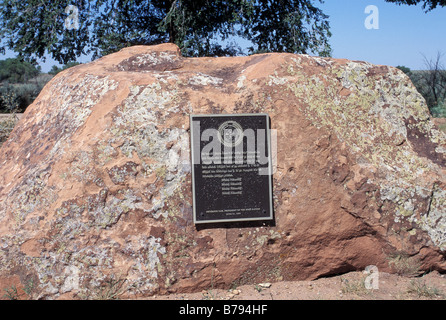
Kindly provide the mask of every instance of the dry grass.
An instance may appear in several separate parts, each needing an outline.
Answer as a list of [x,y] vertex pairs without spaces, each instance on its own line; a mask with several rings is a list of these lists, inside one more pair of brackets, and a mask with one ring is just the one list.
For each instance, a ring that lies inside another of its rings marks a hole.
[[120,299],[121,295],[129,289],[125,285],[126,279],[120,276],[118,277],[113,277],[107,280],[101,287],[97,288],[93,295],[90,299],[97,300],[113,300]]
[[394,271],[397,274],[401,276],[414,277],[419,275],[423,272],[420,269],[421,265],[420,261],[404,252],[400,251],[392,254],[388,257],[389,265]]
[[416,297],[422,298],[422,297],[431,299],[436,298],[444,298],[445,296],[442,292],[441,290],[436,287],[427,285],[425,280],[421,278],[422,279],[419,279],[411,280],[409,285],[407,289],[407,293],[416,295]]
[[355,294],[361,296],[365,295],[370,293],[371,291],[366,289],[365,283],[365,279],[366,278],[362,277],[359,279],[346,279],[342,277],[341,278],[341,292],[344,294]]

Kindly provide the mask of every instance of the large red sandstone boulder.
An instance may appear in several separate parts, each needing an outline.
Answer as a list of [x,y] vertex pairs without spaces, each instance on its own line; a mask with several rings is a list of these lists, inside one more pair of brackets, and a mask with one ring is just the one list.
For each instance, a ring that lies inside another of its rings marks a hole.
[[[91,63],[71,68],[57,75],[28,109],[0,152],[0,289],[26,287],[31,298],[93,298],[113,284],[124,297],[146,296],[156,293],[196,291],[204,289],[270,281],[309,279],[356,270],[375,264],[381,271],[395,271],[396,259],[417,259],[420,270],[445,270],[446,228],[446,138],[431,121],[425,102],[407,77],[398,69],[361,62],[287,54],[267,54],[229,58],[182,58],[176,45],[167,44],[152,47],[140,46],[125,49]],[[189,144],[189,115],[209,113],[269,113],[273,130],[277,130],[277,171],[273,177],[275,224],[229,224],[210,227],[193,225]]]

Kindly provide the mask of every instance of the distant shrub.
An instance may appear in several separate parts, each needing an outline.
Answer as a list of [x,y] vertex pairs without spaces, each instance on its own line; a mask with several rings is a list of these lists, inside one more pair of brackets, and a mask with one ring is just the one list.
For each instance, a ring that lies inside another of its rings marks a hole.
[[41,68],[30,63],[22,60],[19,58],[9,58],[5,60],[0,60],[0,82],[17,83],[22,83],[26,82],[36,76],[41,72]]
[[40,66],[37,66],[20,58],[9,58],[4,60],[0,60],[0,113],[24,112],[29,105],[33,102],[47,82],[54,76],[47,74],[42,74]]
[[403,66],[398,66],[395,68],[397,68],[404,72],[405,74],[410,75],[411,71],[411,69],[407,67]]
[[7,83],[0,86],[0,113],[9,113],[14,111],[19,112],[24,112],[29,105],[34,101],[48,81],[53,77],[47,74],[41,74],[36,77],[30,80],[25,83],[19,83],[13,84]]
[[429,83],[429,77],[430,71],[426,70],[417,70],[415,71],[410,71],[408,75],[419,93],[423,96],[433,117],[446,117],[446,87],[445,89],[446,82],[440,82],[441,85],[436,86],[436,95],[433,94],[432,88],[432,84]]
[[18,108],[19,104],[19,99],[16,94],[14,90],[10,87],[2,89],[4,90],[0,90],[0,108],[3,112],[10,113],[14,112],[19,109]]
[[69,62],[62,67],[58,67],[55,65],[53,65],[51,69],[48,73],[52,75],[55,75],[64,70],[80,64],[79,62]]
[[446,101],[444,101],[429,109],[433,117],[440,118],[446,118]]

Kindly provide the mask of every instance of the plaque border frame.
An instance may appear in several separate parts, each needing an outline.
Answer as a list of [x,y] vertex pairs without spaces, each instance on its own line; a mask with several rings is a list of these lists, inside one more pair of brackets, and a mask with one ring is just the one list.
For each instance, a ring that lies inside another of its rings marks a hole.
[[[269,221],[274,220],[272,186],[272,165],[271,142],[270,119],[269,115],[266,113],[245,113],[241,114],[189,114],[190,122],[190,152],[192,188],[193,208],[193,221],[194,225],[201,224],[236,222],[257,221]],[[266,126],[268,149],[267,147],[268,155],[268,171],[269,209],[270,215],[267,217],[241,218],[240,219],[234,218],[210,220],[196,220],[196,205],[195,192],[196,188],[195,183],[195,169],[193,160],[194,152],[194,146],[193,141],[194,133],[193,118],[198,117],[246,117],[248,116],[263,116],[266,120]]]

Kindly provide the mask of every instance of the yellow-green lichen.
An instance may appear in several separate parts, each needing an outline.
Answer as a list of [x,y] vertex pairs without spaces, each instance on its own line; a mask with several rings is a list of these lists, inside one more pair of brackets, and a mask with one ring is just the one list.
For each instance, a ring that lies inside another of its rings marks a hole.
[[[301,112],[318,128],[324,128],[333,133],[362,159],[360,163],[378,168],[381,176],[385,174],[378,183],[381,190],[381,200],[397,203],[394,214],[396,220],[405,219],[416,222],[419,226],[428,232],[435,244],[441,247],[446,242],[445,223],[446,210],[437,210],[435,224],[432,219],[424,217],[419,221],[414,217],[425,214],[416,207],[408,205],[415,196],[428,199],[429,195],[418,191],[419,180],[425,173],[434,168],[434,164],[415,151],[409,141],[408,132],[412,122],[417,131],[436,141],[445,141],[445,136],[435,130],[428,120],[429,114],[427,107],[421,96],[403,73],[391,67],[379,67],[366,63],[349,61],[345,64],[336,64],[320,61],[324,66],[324,72],[317,73],[312,69],[301,68],[300,61],[292,60],[284,66],[287,76],[287,81],[279,79],[276,74],[272,79],[270,84],[285,85],[301,103]],[[431,211],[438,204],[432,200]],[[372,178],[368,183],[375,183]],[[308,59],[306,56],[299,59]],[[330,77],[326,74],[335,75]]]

